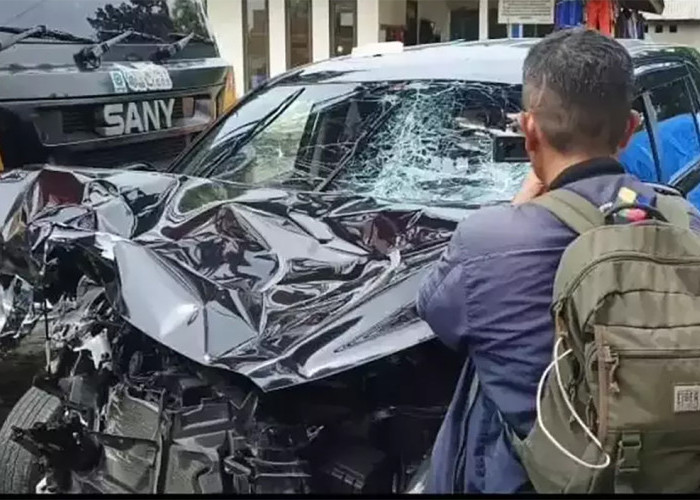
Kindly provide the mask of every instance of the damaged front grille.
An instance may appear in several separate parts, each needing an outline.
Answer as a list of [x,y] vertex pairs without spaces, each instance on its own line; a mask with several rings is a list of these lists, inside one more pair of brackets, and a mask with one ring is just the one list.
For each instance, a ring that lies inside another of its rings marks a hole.
[[[429,448],[446,407],[433,405],[435,399],[446,404],[450,390],[436,391],[415,381],[415,364],[434,356],[431,344],[414,348],[405,360],[381,361],[365,370],[357,370],[326,382],[266,395],[238,376],[201,368],[117,321],[95,294],[96,287],[83,287],[83,296],[61,307],[65,318],[69,318],[74,328],[67,328],[59,318],[51,333],[54,346],[60,345],[51,364],[53,373],[39,385],[64,399],[64,409],[56,421],[36,424],[30,429],[15,428],[13,439],[42,459],[48,471],[41,486],[51,492],[77,493],[182,494],[232,493],[242,494],[381,493],[398,492]],[[83,315],[79,321],[68,313],[71,307]],[[395,380],[402,380],[405,386],[395,387]],[[93,324],[85,318],[100,318]]]

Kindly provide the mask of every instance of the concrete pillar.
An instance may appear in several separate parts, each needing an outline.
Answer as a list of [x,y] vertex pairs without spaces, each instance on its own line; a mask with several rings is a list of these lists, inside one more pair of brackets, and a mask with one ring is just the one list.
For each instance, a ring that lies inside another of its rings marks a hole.
[[312,0],[312,28],[313,50],[313,61],[327,60],[330,56],[330,10],[329,0]]
[[488,18],[489,0],[479,0],[479,40],[487,40],[489,36],[488,23]]
[[221,53],[221,56],[231,64],[234,70],[234,80],[238,97],[243,96],[245,85],[244,67],[243,16],[242,0],[208,0],[207,4],[209,21]]
[[376,43],[379,41],[379,0],[357,0],[357,46],[362,46],[367,44]]
[[269,30],[269,62],[270,78],[287,70],[287,47],[286,4],[285,0],[268,0]]

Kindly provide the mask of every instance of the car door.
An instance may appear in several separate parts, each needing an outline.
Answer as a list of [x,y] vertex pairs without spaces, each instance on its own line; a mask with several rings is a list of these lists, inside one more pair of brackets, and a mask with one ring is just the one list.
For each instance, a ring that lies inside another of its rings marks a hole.
[[[695,160],[677,171],[668,183],[684,193],[694,206],[700,209],[700,158],[696,158]],[[700,55],[695,49],[686,48],[682,49],[687,52],[689,56],[685,62],[687,68],[690,75],[690,81],[693,92],[692,93],[696,107],[696,110],[700,110]],[[700,122],[700,112],[696,112],[696,121]]]
[[[698,120],[700,110],[697,87],[687,64],[680,60],[661,62],[657,61],[637,69],[637,86],[639,94],[634,106],[643,116],[643,126],[635,134],[620,159],[627,170],[645,181],[665,184],[669,184],[686,170],[700,161],[700,128]],[[700,190],[694,191],[689,197],[696,206],[700,206]]]

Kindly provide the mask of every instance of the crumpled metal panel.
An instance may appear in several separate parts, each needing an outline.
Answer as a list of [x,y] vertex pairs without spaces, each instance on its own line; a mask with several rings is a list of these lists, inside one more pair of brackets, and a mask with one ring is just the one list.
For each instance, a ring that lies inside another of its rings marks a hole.
[[432,338],[431,330],[416,317],[413,305],[423,270],[438,257],[466,210],[393,205],[366,198],[335,194],[289,192],[267,189],[249,189],[229,183],[157,173],[129,171],[79,170],[47,167],[40,171],[11,171],[0,177],[0,212],[3,273],[18,273],[37,285],[44,261],[53,259],[105,283],[109,299],[125,320],[157,341],[201,364],[220,367],[246,375],[265,391],[280,388],[327,376],[402,350]]

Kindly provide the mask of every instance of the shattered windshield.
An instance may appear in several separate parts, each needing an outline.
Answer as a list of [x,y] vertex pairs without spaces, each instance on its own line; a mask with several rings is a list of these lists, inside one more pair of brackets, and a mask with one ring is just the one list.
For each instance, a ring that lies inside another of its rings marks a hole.
[[241,105],[238,110],[212,130],[174,169],[185,174],[213,178],[260,187],[283,187],[305,190],[339,191],[391,200],[424,203],[482,203],[507,200],[516,192],[529,167],[527,163],[494,162],[493,146],[495,135],[506,129],[509,115],[519,111],[520,89],[514,86],[468,82],[410,82],[375,84],[320,84],[299,86],[279,85],[268,88]]

